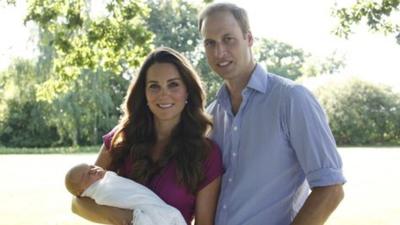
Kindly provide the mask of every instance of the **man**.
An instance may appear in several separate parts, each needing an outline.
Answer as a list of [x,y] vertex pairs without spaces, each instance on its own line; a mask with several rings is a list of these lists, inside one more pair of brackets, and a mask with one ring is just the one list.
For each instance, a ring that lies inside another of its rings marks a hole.
[[336,149],[335,142],[322,109],[311,93],[304,87],[284,78],[266,72],[253,59],[251,48],[253,44],[253,38],[246,13],[243,9],[228,3],[210,4],[199,16],[199,30],[203,36],[205,50],[210,67],[224,79],[224,84],[218,93],[217,98],[207,109],[214,116],[214,129],[212,137],[222,148],[225,170],[217,212],[216,225],[310,225],[323,224],[335,209],[344,196],[342,184],[346,183],[342,173],[342,161]]

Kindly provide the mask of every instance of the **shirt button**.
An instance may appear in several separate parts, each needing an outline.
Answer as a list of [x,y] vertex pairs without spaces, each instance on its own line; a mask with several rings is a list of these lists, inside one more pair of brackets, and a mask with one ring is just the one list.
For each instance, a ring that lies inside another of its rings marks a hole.
[[232,182],[232,178],[229,178],[228,181],[231,182]]
[[231,156],[236,157],[237,154],[235,152],[231,154],[233,155]]
[[236,125],[234,128],[234,131],[238,131],[236,130],[238,129]]
[[225,204],[223,205],[223,209],[226,209],[227,208]]

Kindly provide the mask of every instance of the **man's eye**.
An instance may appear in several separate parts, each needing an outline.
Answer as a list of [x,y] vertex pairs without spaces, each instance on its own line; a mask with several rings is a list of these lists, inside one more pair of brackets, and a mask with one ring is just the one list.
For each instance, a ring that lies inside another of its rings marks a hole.
[[208,41],[204,42],[204,44],[205,47],[210,47],[214,46],[214,42],[212,41]]
[[230,37],[225,37],[225,39],[224,39],[226,43],[232,43],[234,40],[234,38]]

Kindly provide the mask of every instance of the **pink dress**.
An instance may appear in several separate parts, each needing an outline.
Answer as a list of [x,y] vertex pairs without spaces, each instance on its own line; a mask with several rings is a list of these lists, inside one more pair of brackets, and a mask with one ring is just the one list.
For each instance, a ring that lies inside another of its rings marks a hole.
[[[190,193],[190,191],[184,186],[177,183],[176,168],[176,164],[174,161],[170,161],[160,173],[154,177],[145,185],[155,193],[168,204],[179,210],[185,219],[186,223],[190,224],[194,217],[196,196]],[[220,150],[214,142],[213,146],[208,157],[203,164],[205,179],[201,183],[199,190],[205,187],[215,179],[223,174],[222,156]],[[124,165],[121,165],[121,173],[118,175],[125,176],[130,173],[132,164],[131,160],[125,160]],[[110,150],[111,141],[115,131],[112,131],[103,136],[103,140],[106,147]]]

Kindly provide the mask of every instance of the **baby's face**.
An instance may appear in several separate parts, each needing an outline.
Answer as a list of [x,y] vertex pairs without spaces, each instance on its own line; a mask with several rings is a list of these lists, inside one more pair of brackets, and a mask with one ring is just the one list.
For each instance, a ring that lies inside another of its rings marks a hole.
[[84,190],[90,186],[90,185],[104,177],[105,172],[106,172],[103,168],[93,165],[84,165],[81,170],[81,172],[79,176],[81,176],[80,180],[81,180],[81,186],[83,190]]

